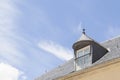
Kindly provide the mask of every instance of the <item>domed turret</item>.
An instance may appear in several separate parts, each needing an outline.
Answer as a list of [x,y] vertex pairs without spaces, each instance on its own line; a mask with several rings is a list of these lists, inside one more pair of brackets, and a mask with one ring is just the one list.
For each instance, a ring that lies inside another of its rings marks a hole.
[[79,70],[87,67],[92,65],[92,64],[98,60],[103,56],[106,54],[107,50],[107,49],[102,46],[98,43],[88,36],[86,35],[85,30],[84,28],[81,36],[79,40],[78,38],[78,41],[73,44],[73,46],[75,57],[75,66],[76,70]]

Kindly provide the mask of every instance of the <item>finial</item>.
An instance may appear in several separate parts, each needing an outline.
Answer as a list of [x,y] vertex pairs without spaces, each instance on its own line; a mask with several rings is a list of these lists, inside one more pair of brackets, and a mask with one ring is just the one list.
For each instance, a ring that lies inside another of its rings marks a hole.
[[85,30],[84,28],[82,33],[85,34]]

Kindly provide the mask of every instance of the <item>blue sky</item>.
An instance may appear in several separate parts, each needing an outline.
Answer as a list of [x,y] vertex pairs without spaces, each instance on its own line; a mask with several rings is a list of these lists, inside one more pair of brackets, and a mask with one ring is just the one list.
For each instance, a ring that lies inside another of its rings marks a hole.
[[[72,58],[73,56],[72,44],[80,37],[82,28],[85,28],[88,35],[97,41],[100,42],[107,40],[116,36],[120,35],[120,4],[119,6],[120,1],[118,0],[0,0],[0,74],[2,77],[0,76],[0,80],[9,80],[5,78],[7,74],[8,75],[10,80],[31,80],[52,69]],[[7,73],[9,70],[10,74]]]

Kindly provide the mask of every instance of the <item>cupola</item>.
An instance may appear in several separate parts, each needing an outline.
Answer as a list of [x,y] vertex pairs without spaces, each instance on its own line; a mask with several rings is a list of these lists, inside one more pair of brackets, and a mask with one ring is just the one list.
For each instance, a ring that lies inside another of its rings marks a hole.
[[75,67],[76,71],[81,69],[88,68],[86,67],[90,66],[102,57],[108,52],[107,49],[102,46],[98,43],[88,36],[86,35],[85,30],[84,28],[81,36],[79,40],[78,38],[78,41],[73,44],[74,53],[75,57]]

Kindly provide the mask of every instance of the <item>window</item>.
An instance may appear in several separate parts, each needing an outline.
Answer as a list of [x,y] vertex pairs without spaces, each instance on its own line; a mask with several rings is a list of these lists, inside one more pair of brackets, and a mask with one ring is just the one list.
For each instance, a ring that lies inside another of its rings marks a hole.
[[91,57],[90,50],[90,46],[88,46],[86,47],[81,49],[76,52],[76,70],[78,70],[82,68],[84,68],[90,65],[91,63]]
[[78,58],[82,56],[90,53],[90,46],[88,46],[86,47],[81,49],[76,52],[76,57]]

